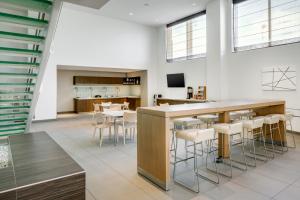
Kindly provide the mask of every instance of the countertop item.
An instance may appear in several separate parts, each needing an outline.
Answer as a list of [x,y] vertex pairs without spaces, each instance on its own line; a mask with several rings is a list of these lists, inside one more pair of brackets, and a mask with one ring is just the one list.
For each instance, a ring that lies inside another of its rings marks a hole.
[[7,149],[8,155],[8,166],[0,168],[0,199],[12,200],[21,199],[62,199],[68,197],[71,199],[85,199],[85,171],[59,146],[46,132],[39,132],[37,133],[30,133],[21,135],[11,136],[7,139],[8,143],[6,143],[4,139],[0,144],[2,151]]
[[[138,173],[142,175],[165,190],[169,190],[171,181],[170,172],[170,134],[170,120],[173,118],[178,118],[218,113],[220,123],[230,123],[230,112],[234,111],[251,109],[255,112],[257,116],[264,116],[270,114],[285,114],[285,101],[279,100],[264,100],[246,99],[244,100],[232,100],[204,103],[197,103],[174,105],[163,107],[158,106],[152,107],[144,107],[138,108],[137,113],[138,138],[137,139],[137,165]],[[229,157],[228,141],[228,135],[219,134],[219,138],[223,138],[218,141],[218,155],[220,159]],[[281,139],[280,135],[277,133],[273,135],[274,141],[279,143]],[[280,128],[283,133],[284,127],[281,122]],[[286,145],[286,140],[282,142]]]

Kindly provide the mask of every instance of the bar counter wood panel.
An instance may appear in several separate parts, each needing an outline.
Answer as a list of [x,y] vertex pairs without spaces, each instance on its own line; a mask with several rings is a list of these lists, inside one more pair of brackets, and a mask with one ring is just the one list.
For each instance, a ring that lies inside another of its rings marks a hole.
[[[170,157],[169,153],[170,143],[169,138],[171,134],[169,127],[169,122],[171,118],[177,118],[207,114],[219,113],[220,122],[226,123],[230,121],[229,112],[241,110],[252,109],[258,113],[258,115],[277,114],[284,114],[285,110],[285,101],[267,100],[234,100],[230,101],[226,101],[205,103],[189,104],[176,105],[168,107],[143,107],[138,109],[138,123],[137,152],[138,158],[137,163],[138,173],[144,176],[167,191],[169,189],[170,177]],[[219,156],[227,157],[229,152],[227,148],[228,138],[225,136],[223,141],[219,141]],[[279,140],[278,134],[274,139]],[[283,130],[282,124],[281,129]]]

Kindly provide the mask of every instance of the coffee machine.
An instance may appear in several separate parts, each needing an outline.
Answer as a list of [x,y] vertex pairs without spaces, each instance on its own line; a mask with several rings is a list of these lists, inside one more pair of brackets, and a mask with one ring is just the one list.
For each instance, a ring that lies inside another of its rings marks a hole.
[[193,97],[194,91],[192,87],[187,87],[187,99],[192,99]]

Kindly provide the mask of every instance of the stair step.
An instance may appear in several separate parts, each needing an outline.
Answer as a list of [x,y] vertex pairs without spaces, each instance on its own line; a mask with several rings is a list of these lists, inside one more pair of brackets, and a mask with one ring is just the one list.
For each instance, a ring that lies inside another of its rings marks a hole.
[[37,56],[41,56],[42,52],[42,51],[31,50],[27,49],[11,48],[4,47],[0,47],[0,54],[2,54],[10,56],[20,56],[24,57],[24,56],[28,57]]
[[6,6],[8,6],[10,8],[19,8],[31,10],[40,12],[49,13],[52,6],[52,1],[46,0],[0,0],[1,5],[5,7]]
[[0,103],[4,103],[17,102],[31,102],[31,99],[0,99]]
[[23,134],[25,132],[25,128],[16,128],[14,129],[8,129],[0,130],[0,136],[8,136],[12,135]]
[[22,118],[18,117],[20,118],[14,118],[0,119],[0,122],[6,122],[19,121],[26,121],[27,119],[28,118],[20,117]]
[[43,20],[27,17],[16,15],[0,12],[0,22],[8,23],[16,26],[27,27],[38,28],[42,29],[47,27],[49,22],[45,20]]
[[26,112],[12,112],[8,113],[0,113],[0,116],[6,116],[19,115],[27,115],[30,113]]
[[25,126],[26,126],[26,123],[22,122],[24,123],[16,123],[8,124],[0,125],[0,129],[3,128],[12,127]]
[[0,106],[0,110],[4,110],[19,109],[28,109],[31,107],[29,106]]
[[8,95],[32,95],[33,93],[33,92],[19,91],[0,91],[0,96],[1,94]]
[[8,82],[4,83],[2,83],[1,81],[0,86],[15,86],[24,87],[28,87],[35,86],[35,83],[6,83]]
[[33,35],[23,34],[11,32],[0,31],[0,38],[11,41],[22,42],[32,43],[34,44],[43,42],[45,39],[45,37],[37,36]]
[[22,62],[6,61],[0,61],[0,66],[9,67],[23,68],[34,67],[39,67],[40,64],[38,63]]
[[21,78],[25,77],[26,78],[33,77],[37,77],[37,74],[35,73],[30,74],[28,73],[4,73],[0,72],[0,76],[11,77],[16,77]]

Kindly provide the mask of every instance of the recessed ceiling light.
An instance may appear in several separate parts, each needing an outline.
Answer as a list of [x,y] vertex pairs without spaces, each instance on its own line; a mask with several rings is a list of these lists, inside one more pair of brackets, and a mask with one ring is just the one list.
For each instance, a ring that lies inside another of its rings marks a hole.
[[144,7],[145,5],[147,7],[151,5],[148,3],[144,3]]
[[131,16],[135,15],[131,12],[128,14]]
[[192,3],[192,6],[196,6],[197,4],[196,3]]

